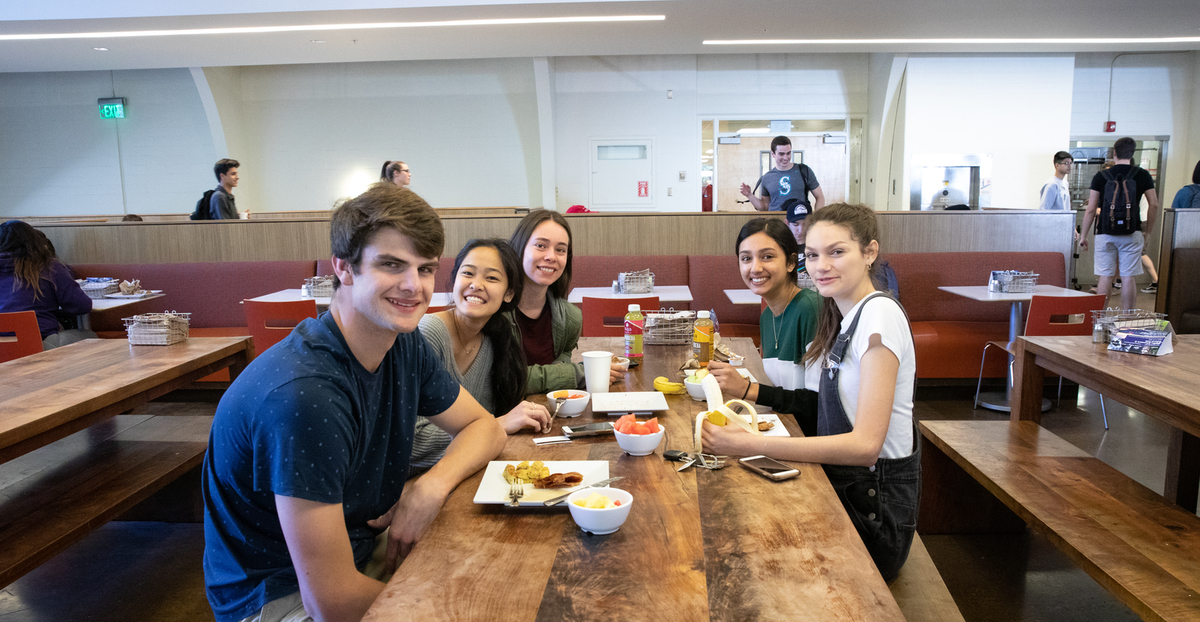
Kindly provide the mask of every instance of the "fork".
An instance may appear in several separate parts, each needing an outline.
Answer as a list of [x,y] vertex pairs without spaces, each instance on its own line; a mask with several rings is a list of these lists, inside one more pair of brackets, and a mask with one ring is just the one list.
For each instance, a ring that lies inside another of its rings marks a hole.
[[518,482],[510,485],[509,498],[511,499],[504,504],[509,507],[519,507],[519,500],[523,495],[523,483]]

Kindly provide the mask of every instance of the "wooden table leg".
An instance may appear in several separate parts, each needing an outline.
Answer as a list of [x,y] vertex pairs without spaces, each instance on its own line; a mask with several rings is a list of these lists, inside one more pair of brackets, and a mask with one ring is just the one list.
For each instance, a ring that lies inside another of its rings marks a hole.
[[1017,338],[1016,343],[1016,352],[1014,356],[1013,377],[1013,385],[1010,421],[1026,420],[1040,422],[1044,379],[1044,370],[1036,365],[1035,356],[1026,350],[1026,343],[1025,339]]
[[1173,427],[1168,445],[1167,468],[1164,497],[1191,512],[1196,512],[1198,488],[1200,484],[1200,438]]

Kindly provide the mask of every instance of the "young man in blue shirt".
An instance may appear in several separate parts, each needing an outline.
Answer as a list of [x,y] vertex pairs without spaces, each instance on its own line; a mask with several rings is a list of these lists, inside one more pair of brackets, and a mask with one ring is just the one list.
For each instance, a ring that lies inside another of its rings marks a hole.
[[[219,622],[290,620],[359,620],[385,585],[364,573],[379,534],[388,528],[385,566],[391,570],[421,537],[452,490],[501,451],[507,437],[495,419],[452,379],[416,328],[429,303],[445,235],[437,215],[416,193],[387,184],[379,184],[335,209],[331,224],[335,292],[328,312],[303,322],[285,339],[256,358],[231,386],[217,408],[202,476],[205,507],[205,573],[208,598]],[[424,415],[454,438],[443,459],[424,475],[405,486],[416,416]]]

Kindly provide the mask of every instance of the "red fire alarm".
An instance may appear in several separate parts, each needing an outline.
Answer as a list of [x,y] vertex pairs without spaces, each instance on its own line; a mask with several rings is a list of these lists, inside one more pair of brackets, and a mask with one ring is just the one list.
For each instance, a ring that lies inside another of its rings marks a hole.
[[1104,128],[1104,132],[1111,133],[1116,131],[1116,125],[1115,121],[1106,121]]

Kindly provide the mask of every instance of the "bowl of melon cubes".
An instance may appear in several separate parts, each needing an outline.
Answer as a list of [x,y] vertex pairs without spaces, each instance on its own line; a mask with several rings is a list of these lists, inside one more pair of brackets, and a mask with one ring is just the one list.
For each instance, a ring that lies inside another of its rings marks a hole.
[[658,423],[657,417],[644,422],[637,421],[634,415],[624,415],[614,425],[614,434],[618,444],[627,454],[635,456],[644,456],[653,454],[663,438],[664,430]]
[[568,497],[567,502],[572,518],[583,531],[597,535],[613,534],[626,520],[633,502],[632,494],[624,490],[609,487],[580,489]]

